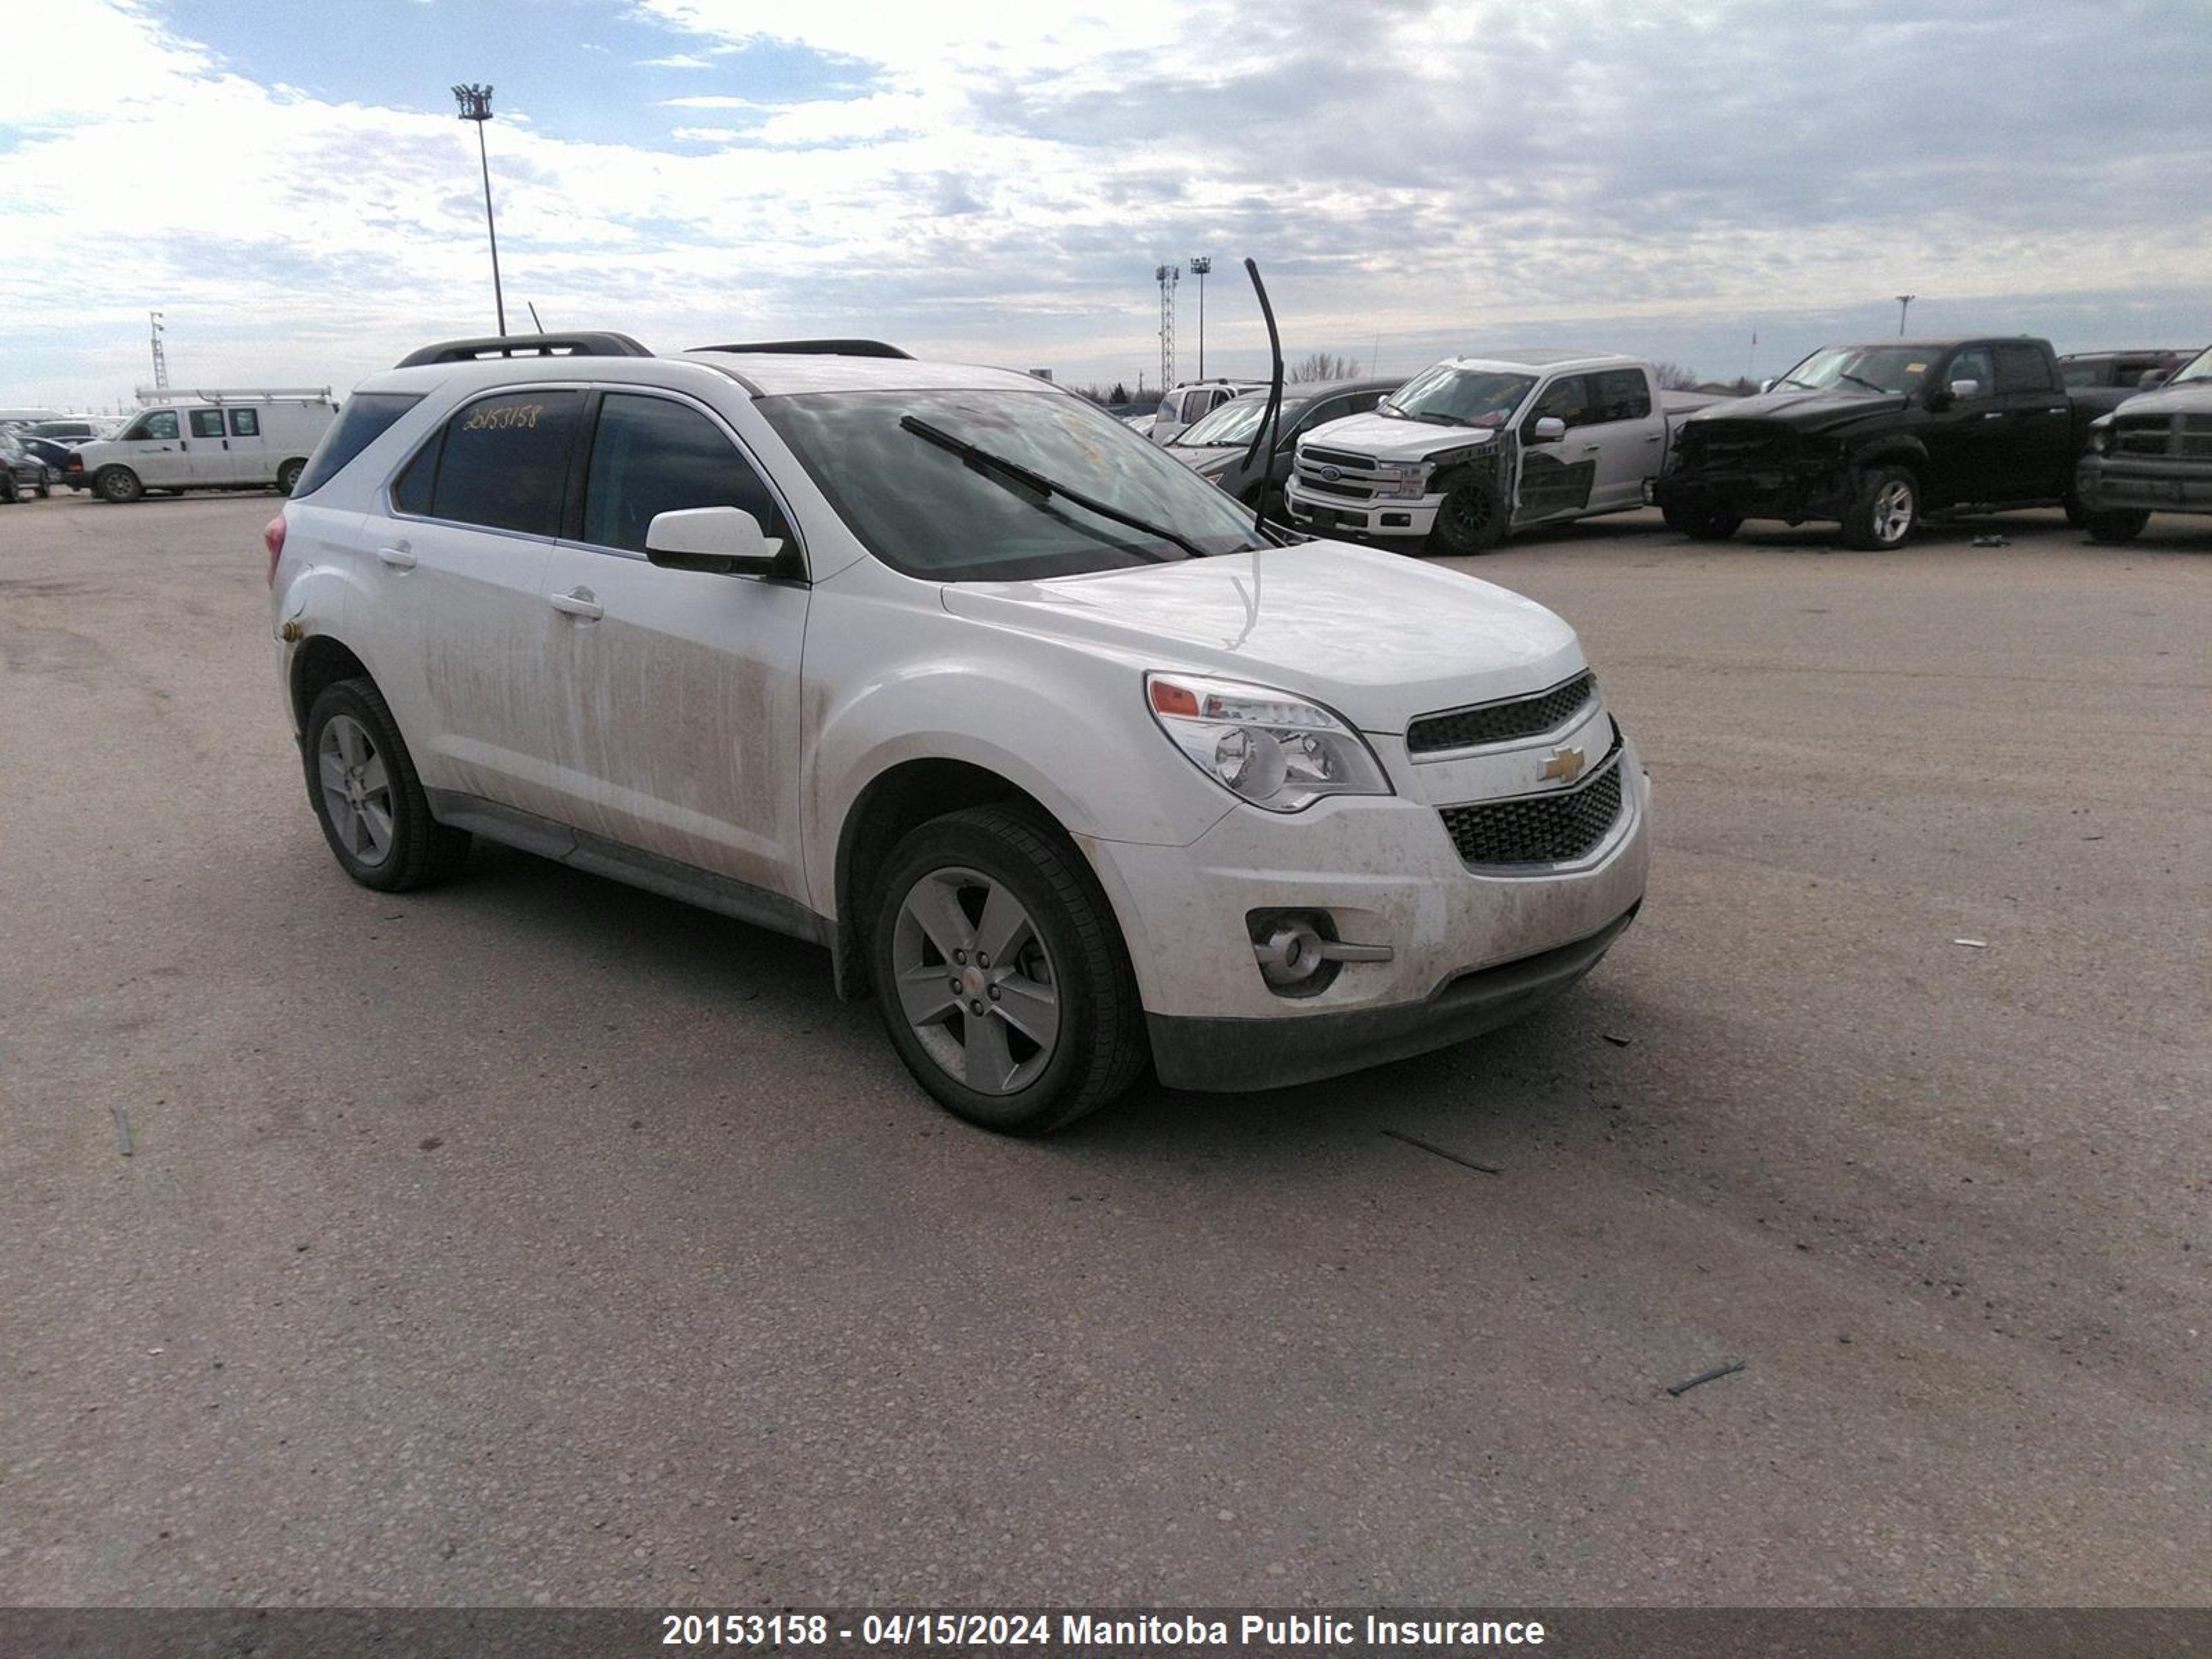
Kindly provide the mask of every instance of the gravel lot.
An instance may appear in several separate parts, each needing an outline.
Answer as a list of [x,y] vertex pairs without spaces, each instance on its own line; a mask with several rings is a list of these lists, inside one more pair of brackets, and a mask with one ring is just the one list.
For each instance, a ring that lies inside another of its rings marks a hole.
[[[2211,1593],[2212,968],[2212,520],[2160,517],[2133,546],[2090,546],[2053,513],[1942,529],[1903,555],[1840,553],[1817,526],[1694,545],[1643,514],[1515,544],[1478,567],[1574,621],[1656,781],[1654,888],[1638,926],[1573,997],[1472,1046],[1299,1091],[1224,1100],[1152,1091],[1048,1144],[1001,1142],[943,1117],[906,1081],[866,1006],[835,1002],[823,952],[521,855],[487,848],[459,884],[392,899],[350,886],[319,839],[272,684],[258,497],[0,507],[0,1601],[21,1602],[1909,1602],[2200,1603]],[[1481,1175],[1384,1133],[1395,1129],[1498,1168]],[[1735,1358],[1746,1369],[1674,1398],[1664,1387]]]

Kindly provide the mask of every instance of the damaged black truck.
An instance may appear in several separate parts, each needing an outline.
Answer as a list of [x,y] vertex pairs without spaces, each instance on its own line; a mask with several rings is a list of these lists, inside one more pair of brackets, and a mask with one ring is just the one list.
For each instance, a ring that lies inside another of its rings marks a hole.
[[2070,505],[2075,463],[2096,409],[2077,408],[2064,389],[2057,360],[2048,342],[2021,336],[1824,346],[1753,397],[1713,405],[1681,422],[1668,470],[1648,487],[1670,527],[1698,539],[1726,539],[1747,519],[1836,521],[1846,546],[1879,550],[1903,546],[1924,519],[1972,511]]

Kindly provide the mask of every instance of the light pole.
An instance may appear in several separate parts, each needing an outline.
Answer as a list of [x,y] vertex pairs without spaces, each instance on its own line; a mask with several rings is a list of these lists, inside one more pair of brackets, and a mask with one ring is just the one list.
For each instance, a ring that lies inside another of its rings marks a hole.
[[484,124],[493,118],[490,105],[493,88],[490,85],[457,84],[451,88],[459,104],[459,118],[477,124],[495,288],[495,296],[499,336],[506,335],[502,292],[500,279],[491,195],[483,131]]
[[1188,269],[1199,278],[1199,362],[1198,375],[1200,380],[1205,379],[1204,285],[1204,279],[1212,268],[1211,256],[1194,256],[1188,261]]
[[1905,320],[1910,304],[1917,295],[1908,294],[1896,295],[1900,306],[1900,313],[1899,331],[1899,338],[1904,336],[1905,330]]

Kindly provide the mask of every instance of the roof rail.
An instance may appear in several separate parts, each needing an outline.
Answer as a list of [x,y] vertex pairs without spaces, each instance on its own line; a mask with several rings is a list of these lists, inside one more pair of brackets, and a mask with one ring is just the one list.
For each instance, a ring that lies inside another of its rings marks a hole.
[[696,348],[695,350],[744,354],[854,356],[911,360],[911,355],[895,346],[879,341],[860,338],[828,338],[731,343]]
[[611,331],[577,331],[566,333],[483,337],[448,341],[422,348],[402,359],[396,368],[522,357],[595,356],[649,357],[654,354],[630,336]]
[[326,386],[317,387],[183,388],[140,386],[133,393],[142,406],[195,401],[210,403],[285,400],[331,400],[332,387]]

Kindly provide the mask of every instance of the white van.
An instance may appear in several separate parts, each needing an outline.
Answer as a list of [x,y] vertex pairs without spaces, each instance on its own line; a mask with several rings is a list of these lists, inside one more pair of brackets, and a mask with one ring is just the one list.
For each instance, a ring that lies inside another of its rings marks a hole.
[[82,444],[64,464],[63,482],[74,489],[91,489],[110,502],[136,501],[149,489],[277,489],[289,495],[307,459],[337,412],[329,387],[316,389],[204,390],[179,392],[140,391],[141,401],[161,401],[134,416],[112,439]]

